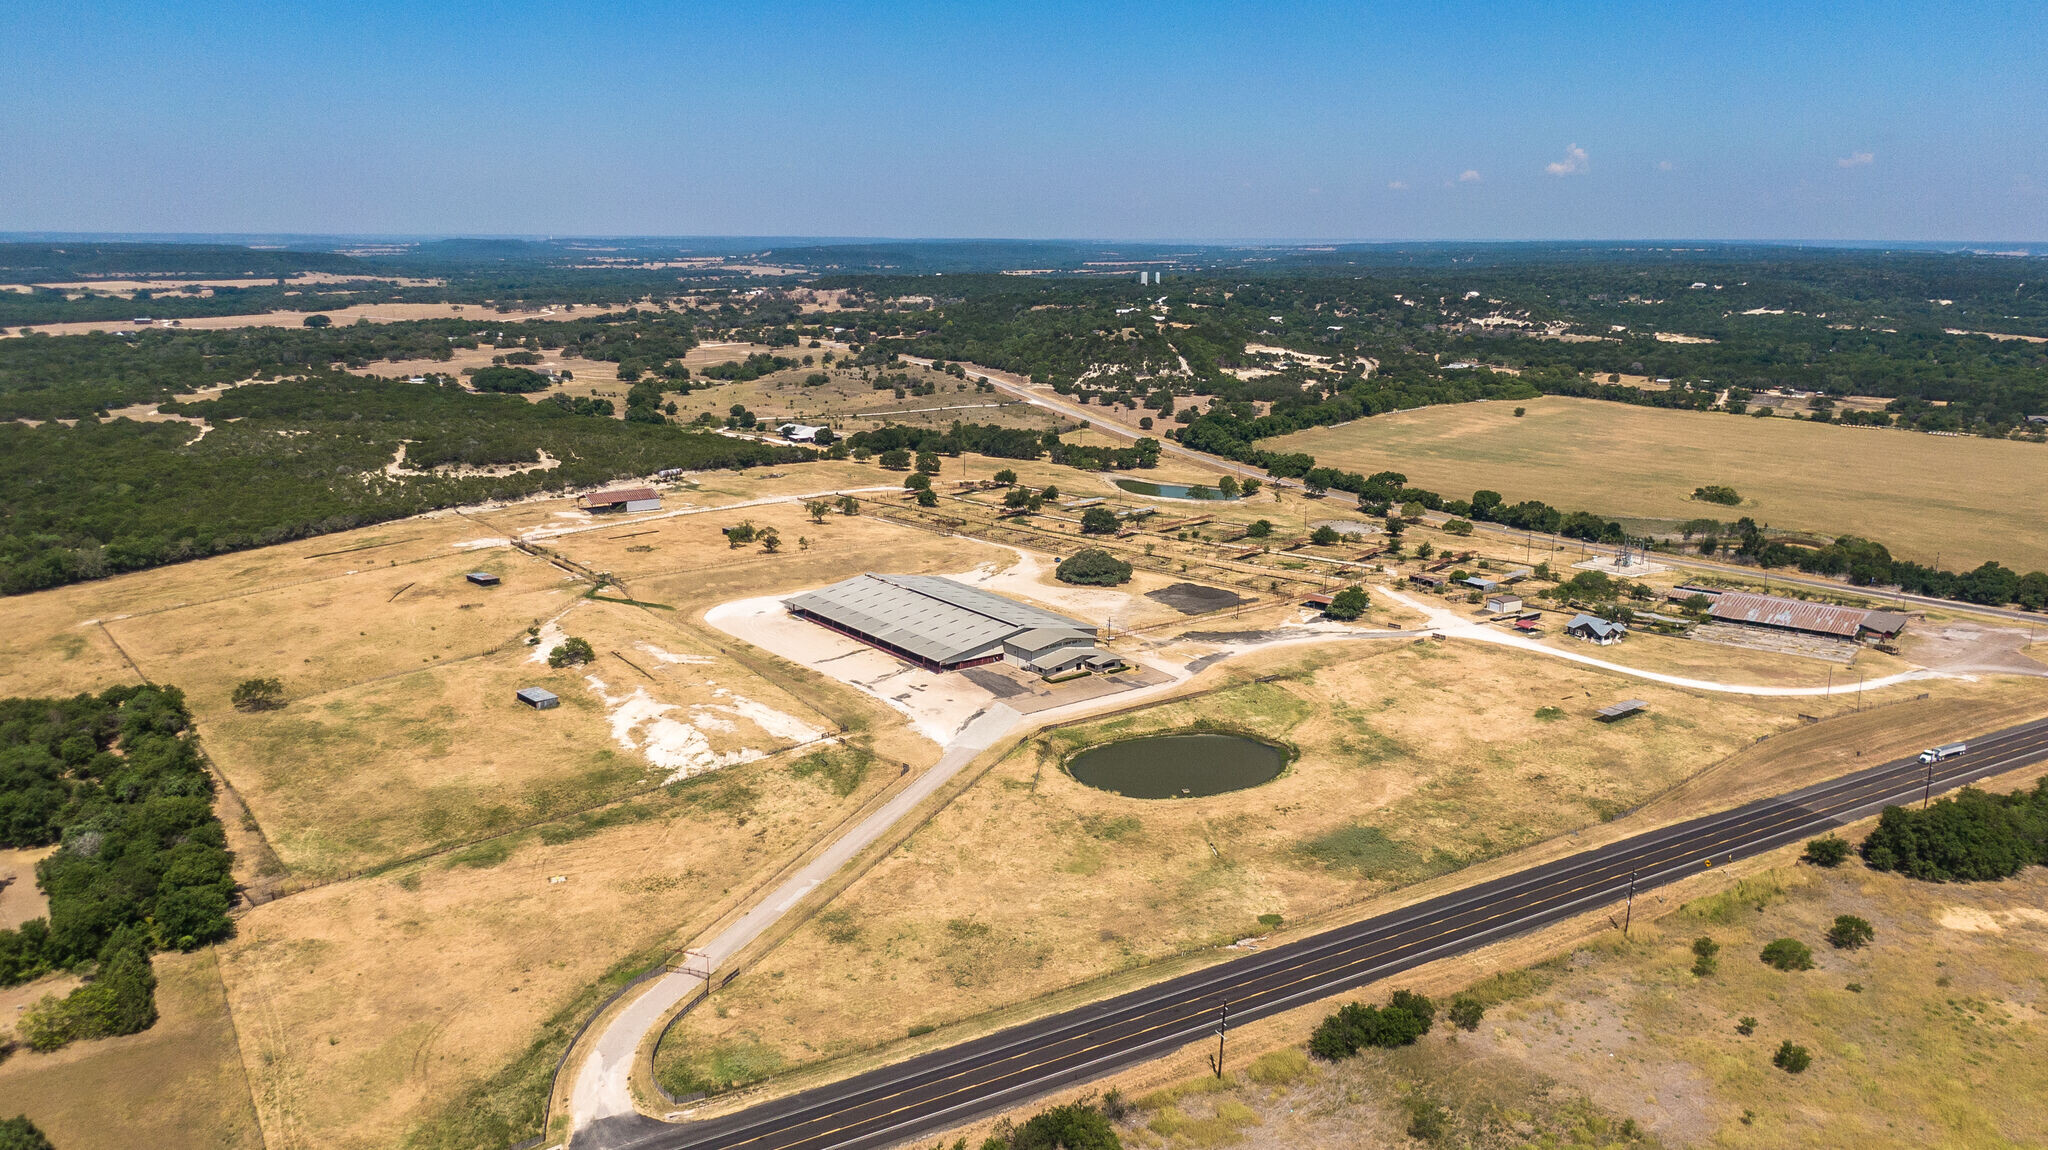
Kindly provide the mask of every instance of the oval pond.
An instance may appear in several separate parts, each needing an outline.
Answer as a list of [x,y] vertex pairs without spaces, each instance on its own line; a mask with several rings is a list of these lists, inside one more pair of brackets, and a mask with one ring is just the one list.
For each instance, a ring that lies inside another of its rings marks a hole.
[[1113,481],[1115,485],[1131,493],[1147,496],[1181,499],[1189,499],[1215,501],[1236,501],[1240,496],[1226,496],[1213,487],[1193,487],[1186,485],[1118,478]]
[[1075,755],[1067,765],[1069,773],[1081,783],[1132,798],[1153,799],[1208,796],[1247,788],[1270,781],[1284,770],[1290,755],[1283,748],[1240,735],[1220,733],[1192,733],[1135,738],[1089,748]]

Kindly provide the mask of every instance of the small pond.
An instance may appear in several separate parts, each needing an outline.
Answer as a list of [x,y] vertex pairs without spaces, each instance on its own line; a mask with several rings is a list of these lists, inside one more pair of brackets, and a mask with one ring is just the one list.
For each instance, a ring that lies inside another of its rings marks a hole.
[[1120,478],[1114,480],[1115,484],[1124,490],[1138,495],[1182,499],[1233,501],[1241,497],[1235,496],[1226,497],[1213,487],[1192,487],[1187,485],[1158,483],[1140,480]]
[[1141,737],[1097,746],[1078,753],[1066,764],[1070,775],[1084,784],[1133,798],[1152,799],[1207,796],[1248,788],[1270,781],[1284,771],[1290,755],[1284,748],[1236,734],[1194,733]]

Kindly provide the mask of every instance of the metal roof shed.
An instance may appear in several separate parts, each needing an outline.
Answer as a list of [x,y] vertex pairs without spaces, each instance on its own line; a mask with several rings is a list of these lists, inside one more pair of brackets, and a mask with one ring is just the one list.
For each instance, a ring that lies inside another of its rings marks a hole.
[[1620,702],[1598,709],[1596,715],[1601,722],[1612,722],[1647,709],[1647,702],[1640,700],[1632,699]]
[[559,706],[559,697],[552,692],[538,687],[530,687],[518,690],[515,695],[519,701],[539,710],[552,709]]
[[500,577],[494,574],[486,572],[471,572],[466,575],[466,579],[473,584],[486,587],[500,585]]

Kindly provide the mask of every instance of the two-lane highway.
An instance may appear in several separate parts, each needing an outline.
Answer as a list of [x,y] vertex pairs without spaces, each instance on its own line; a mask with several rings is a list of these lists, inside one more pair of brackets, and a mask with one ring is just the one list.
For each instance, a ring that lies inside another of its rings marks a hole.
[[[1122,995],[715,1119],[673,1126],[634,1116],[579,1132],[577,1147],[750,1150],[814,1150],[880,1147],[935,1133],[1043,1094],[1160,1055],[1215,1032],[1223,1005],[1236,1026],[1616,901],[1634,884],[1639,892],[1813,835],[1920,796],[1929,779],[1929,765],[1904,758],[1795,792],[1691,820],[1532,868],[1259,954],[1222,963]],[[2048,719],[1971,740],[1969,752],[1931,767],[1935,792],[2048,760]]]

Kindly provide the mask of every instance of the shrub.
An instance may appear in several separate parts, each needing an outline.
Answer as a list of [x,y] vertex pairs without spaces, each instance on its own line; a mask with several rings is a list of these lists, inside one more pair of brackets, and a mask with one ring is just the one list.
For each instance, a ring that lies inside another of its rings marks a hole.
[[938,497],[933,491],[927,489],[916,491],[915,500],[918,506],[925,508],[933,508],[938,506]]
[[1133,569],[1131,565],[1102,550],[1093,548],[1080,551],[1058,565],[1054,573],[1060,581],[1076,584],[1108,586],[1126,583],[1131,577]]
[[755,525],[749,520],[743,520],[741,523],[723,528],[722,532],[728,540],[729,547],[736,549],[751,542],[755,539],[757,532]]
[[1760,958],[1765,964],[1782,971],[1800,971],[1812,969],[1814,965],[1811,948],[1792,938],[1778,938],[1767,944],[1760,953]]
[[1731,487],[1723,485],[1707,485],[1696,488],[1691,498],[1697,501],[1703,501],[1728,506],[1739,506],[1743,499],[1736,490]]
[[1449,1114],[1441,1105],[1420,1096],[1413,1096],[1405,1103],[1411,1117],[1405,1133],[1411,1138],[1427,1142],[1441,1141],[1449,1131]]
[[1806,1048],[1795,1044],[1788,1039],[1782,1042],[1773,1057],[1773,1065],[1789,1073],[1796,1074],[1802,1072],[1811,1065],[1811,1056]]
[[1329,618],[1342,621],[1356,620],[1367,611],[1370,605],[1369,597],[1361,587],[1352,586],[1335,593],[1331,602],[1324,610],[1324,614]]
[[1847,841],[1834,834],[1807,841],[1802,860],[1823,868],[1833,868],[1839,866],[1847,858],[1851,848]]
[[1858,949],[1874,941],[1874,928],[1868,921],[1853,915],[1839,915],[1826,933],[1827,941],[1837,949]]
[[997,470],[993,477],[993,481],[1000,485],[1009,486],[1017,483],[1017,475],[1015,471],[1008,468]]
[[1547,722],[1561,720],[1567,717],[1566,712],[1561,708],[1554,706],[1545,706],[1534,712],[1534,719]]
[[1316,528],[1310,537],[1310,542],[1315,545],[1322,546],[1329,546],[1338,543],[1341,538],[1340,534],[1332,527],[1326,525]]
[[24,1115],[0,1121],[0,1150],[54,1150],[53,1145],[41,1131]]
[[1756,1018],[1752,1016],[1743,1016],[1738,1021],[1735,1028],[1738,1034],[1745,1036],[1752,1035],[1758,1023]]
[[1114,512],[1107,507],[1096,506],[1088,508],[1084,511],[1080,521],[1081,531],[1085,534],[1113,534],[1118,530],[1119,522]]
[[990,1139],[983,1146],[993,1142],[1007,1150],[1122,1150],[1122,1145],[1107,1116],[1094,1106],[1081,1102],[1054,1107],[1036,1115],[1010,1133],[1006,1140]]
[[281,709],[285,704],[283,683],[278,678],[252,678],[239,683],[231,692],[231,701],[235,709],[246,712],[256,712]]
[[552,649],[547,660],[550,667],[558,669],[587,664],[595,660],[595,652],[587,641],[578,637],[570,637]]
[[1453,999],[1446,1012],[1447,1020],[1458,1028],[1469,1032],[1476,1030],[1484,1015],[1485,1008],[1480,1000],[1468,994],[1460,994]]
[[1365,1047],[1391,1048],[1412,1044],[1430,1030],[1434,1016],[1434,1005],[1426,996],[1403,990],[1394,992],[1385,1008],[1354,1003],[1348,1004],[1325,1019],[1312,1034],[1309,1044],[1310,1053],[1322,1059],[1333,1061],[1352,1056]]
[[1246,530],[1246,536],[1250,538],[1265,538],[1271,535],[1273,527],[1270,521],[1262,518],[1251,523]]
[[1695,957],[1691,972],[1696,976],[1705,977],[1714,974],[1719,966],[1717,956],[1721,946],[1709,936],[1701,936],[1693,941],[1691,949]]

